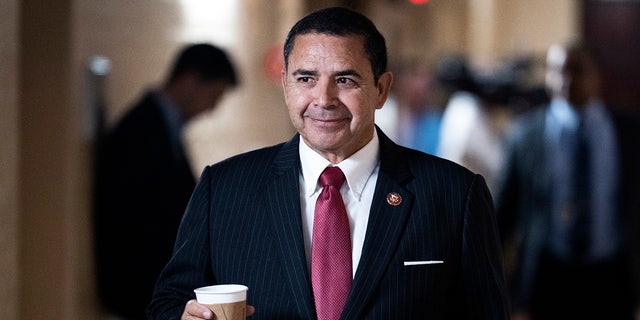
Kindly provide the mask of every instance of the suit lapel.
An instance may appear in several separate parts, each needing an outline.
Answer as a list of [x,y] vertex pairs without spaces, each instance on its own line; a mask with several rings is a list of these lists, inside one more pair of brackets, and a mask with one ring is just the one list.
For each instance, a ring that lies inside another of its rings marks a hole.
[[297,307],[304,316],[309,319],[315,318],[315,312],[307,268],[302,229],[301,213],[299,195],[299,174],[300,170],[298,149],[299,137],[297,134],[293,139],[283,145],[281,152],[277,155],[272,164],[273,180],[269,183],[264,195],[265,210],[269,216],[273,217],[272,222],[273,234],[281,254],[280,258],[286,279],[294,294],[290,298],[294,300]]
[[[378,135],[380,139],[380,169],[374,195],[365,239],[362,254],[347,303],[342,318],[356,319],[361,317],[375,288],[381,280],[397,247],[400,238],[406,226],[406,222],[415,196],[403,187],[412,176],[399,148],[378,129]],[[389,201],[388,196],[397,193],[401,198],[400,203]]]
[[[366,305],[388,266],[404,230],[415,196],[403,187],[412,177],[405,159],[398,147],[378,129],[380,141],[380,169],[375,191],[361,259],[343,315],[347,318],[358,318],[365,310]],[[274,236],[280,250],[282,265],[292,292],[297,293],[291,297],[304,317],[312,320],[316,317],[305,253],[299,199],[299,179],[300,169],[298,148],[299,134],[286,143],[274,160],[272,166],[273,180],[268,186],[264,196],[265,210],[273,218],[272,225]],[[398,194],[402,200],[398,205],[389,204],[387,196],[394,193]]]

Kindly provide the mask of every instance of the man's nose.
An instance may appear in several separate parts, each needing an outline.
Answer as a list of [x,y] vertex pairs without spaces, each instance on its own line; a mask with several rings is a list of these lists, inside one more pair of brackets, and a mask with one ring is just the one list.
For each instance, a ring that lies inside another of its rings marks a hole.
[[337,87],[335,82],[326,80],[324,81],[319,81],[315,88],[316,90],[315,95],[316,105],[322,107],[330,107],[335,105],[336,98],[337,94]]

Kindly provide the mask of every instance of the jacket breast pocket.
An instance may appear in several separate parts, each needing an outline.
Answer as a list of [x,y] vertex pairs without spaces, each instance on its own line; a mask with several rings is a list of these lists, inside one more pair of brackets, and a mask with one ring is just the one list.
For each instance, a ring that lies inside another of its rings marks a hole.
[[381,302],[385,305],[390,306],[395,310],[412,310],[419,312],[418,310],[430,310],[431,314],[438,314],[443,311],[442,308],[448,304],[444,304],[450,302],[451,292],[455,291],[456,284],[456,280],[452,275],[456,272],[451,270],[446,261],[436,260],[415,260],[404,261],[398,260],[390,264],[388,271],[381,284],[379,291]]
[[434,259],[430,260],[410,260],[402,261],[392,264],[389,276],[400,285],[404,286],[415,294],[428,294],[431,290],[439,291],[443,287],[448,287],[447,283],[451,278],[451,266],[447,265],[446,261]]

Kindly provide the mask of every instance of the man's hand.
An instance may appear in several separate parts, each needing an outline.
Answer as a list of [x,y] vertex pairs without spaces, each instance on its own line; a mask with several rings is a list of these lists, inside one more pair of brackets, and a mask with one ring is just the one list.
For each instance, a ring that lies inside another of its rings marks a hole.
[[[196,302],[196,300],[191,300],[186,303],[185,309],[181,317],[181,320],[198,320],[207,319],[205,320],[215,319],[213,312],[207,307],[203,305]],[[248,305],[246,308],[247,316],[251,316],[255,311],[254,307]]]
[[512,320],[528,320],[530,319],[530,315],[528,313],[520,311],[521,312],[517,312],[513,314],[512,315]]

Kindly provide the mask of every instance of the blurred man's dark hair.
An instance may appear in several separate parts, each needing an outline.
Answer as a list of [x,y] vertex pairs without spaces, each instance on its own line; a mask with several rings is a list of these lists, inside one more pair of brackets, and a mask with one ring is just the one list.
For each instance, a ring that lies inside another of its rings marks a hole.
[[170,73],[169,82],[173,81],[182,75],[191,72],[195,73],[203,80],[207,81],[218,80],[222,80],[233,86],[238,85],[238,77],[231,61],[224,51],[212,45],[203,43],[187,46],[181,51]]

